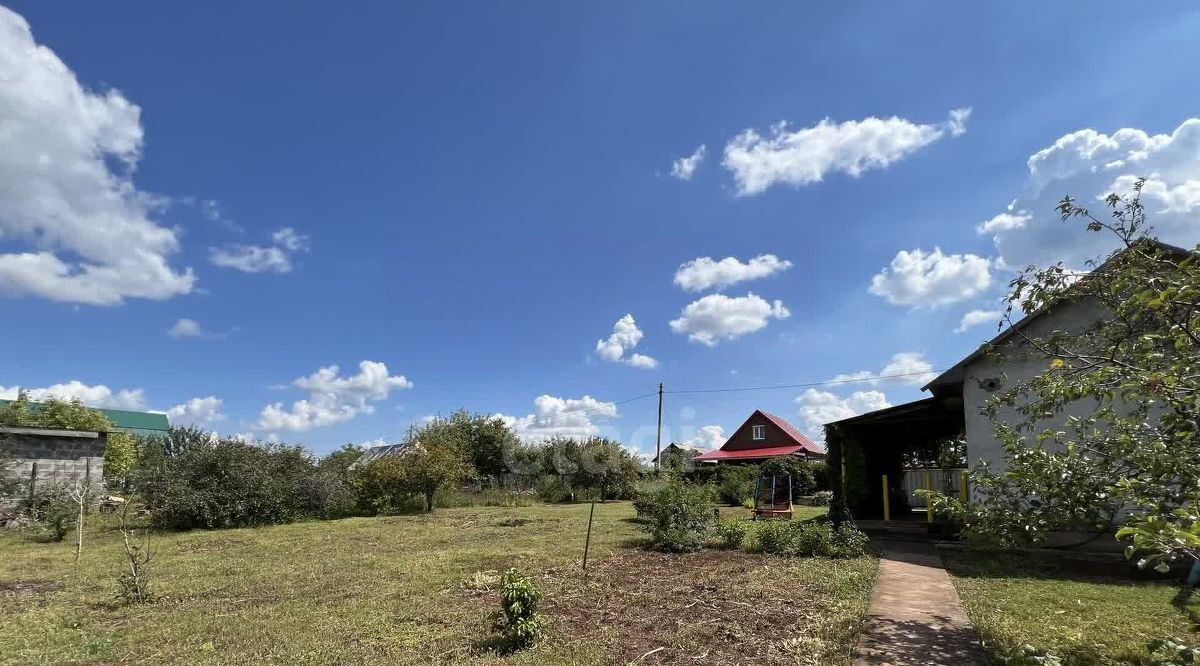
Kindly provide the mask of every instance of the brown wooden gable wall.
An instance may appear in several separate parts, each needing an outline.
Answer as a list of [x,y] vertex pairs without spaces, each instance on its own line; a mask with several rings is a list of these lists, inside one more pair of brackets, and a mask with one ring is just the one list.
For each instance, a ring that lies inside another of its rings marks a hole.
[[[720,450],[731,451],[780,446],[795,446],[796,444],[785,432],[764,415],[756,412],[731,436]],[[766,425],[766,438],[762,440],[752,440],[752,429],[753,425]]]

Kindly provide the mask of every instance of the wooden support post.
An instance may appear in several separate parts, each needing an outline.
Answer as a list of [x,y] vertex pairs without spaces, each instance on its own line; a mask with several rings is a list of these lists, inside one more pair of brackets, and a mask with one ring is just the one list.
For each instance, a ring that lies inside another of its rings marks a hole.
[[[931,502],[928,493],[926,496],[926,504],[927,522],[932,523],[933,521],[933,511]],[[927,493],[932,491],[932,473],[926,472],[925,477],[925,488]]]
[[584,582],[586,585],[587,577],[587,568],[588,556],[590,548],[590,539],[594,515],[595,502],[594,498],[591,503],[591,507],[589,513],[589,517],[587,529],[587,534],[585,540],[585,550],[584,550],[582,566]]
[[31,466],[28,496],[29,505],[31,506],[34,504],[38,472],[38,462],[34,461]]
[[883,474],[882,479],[883,505],[883,511],[884,521],[890,521],[890,504],[889,493],[888,474]]
[[961,498],[963,503],[966,504],[970,501],[968,473],[967,470],[962,470],[960,479],[961,489]]

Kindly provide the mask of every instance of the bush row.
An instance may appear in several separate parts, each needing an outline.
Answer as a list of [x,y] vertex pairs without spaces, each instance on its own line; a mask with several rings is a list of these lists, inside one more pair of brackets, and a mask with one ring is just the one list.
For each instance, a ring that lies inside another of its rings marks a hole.
[[[219,528],[281,523],[302,519],[324,519],[433,509],[436,503],[445,506],[525,506],[538,501],[557,502],[581,499],[627,499],[644,472],[639,462],[617,443],[600,437],[581,440],[559,438],[537,447],[508,440],[504,423],[460,413],[449,419],[439,419],[410,431],[405,445],[396,452],[359,464],[364,449],[348,445],[318,460],[299,446],[228,439],[197,428],[172,428],[166,436],[143,440],[129,482],[142,497],[156,527],[172,529]],[[511,461],[507,472],[496,473],[495,456]]]
[[642,489],[634,501],[639,519],[650,535],[652,547],[667,552],[692,552],[712,543],[720,547],[795,557],[822,557],[845,558],[857,557],[866,553],[867,536],[849,524],[838,528],[827,522],[775,520],[752,521],[745,519],[717,521],[713,509],[714,490],[710,485],[681,482],[677,480]]

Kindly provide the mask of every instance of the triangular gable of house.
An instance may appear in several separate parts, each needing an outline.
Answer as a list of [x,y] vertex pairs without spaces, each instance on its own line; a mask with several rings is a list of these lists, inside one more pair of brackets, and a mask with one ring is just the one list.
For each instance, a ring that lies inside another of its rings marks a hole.
[[[720,449],[701,456],[697,460],[721,460],[732,457],[754,457],[797,454],[796,452],[805,451],[811,454],[824,455],[824,450],[781,416],[768,413],[756,408],[747,420],[722,444]],[[751,429],[755,426],[767,426],[766,439],[753,439]]]
[[[929,391],[935,395],[940,395],[939,388],[952,387],[962,383],[965,367],[982,356],[991,349],[1006,342],[1018,332],[1042,317],[1053,312],[1056,303],[1052,303],[1018,319],[1010,326],[998,332],[995,336],[923,386],[921,391]],[[1165,253],[1180,260],[1196,252],[1154,240],[1145,239],[1144,242]],[[1102,269],[1126,251],[1122,250],[1112,256],[1095,268],[1092,272]],[[1069,292],[1072,287],[1068,287],[1064,295]],[[1087,279],[1086,275],[1081,279]]]

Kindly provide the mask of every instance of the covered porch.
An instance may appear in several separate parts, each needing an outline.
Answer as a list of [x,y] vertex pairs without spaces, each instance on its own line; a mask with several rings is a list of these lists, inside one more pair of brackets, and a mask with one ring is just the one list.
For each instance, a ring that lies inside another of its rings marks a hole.
[[883,520],[886,512],[891,520],[925,520],[930,517],[924,510],[914,513],[913,489],[926,487],[957,495],[964,492],[965,447],[962,443],[965,429],[962,398],[954,395],[932,397],[826,424],[825,433],[834,506],[844,505],[855,520]]

